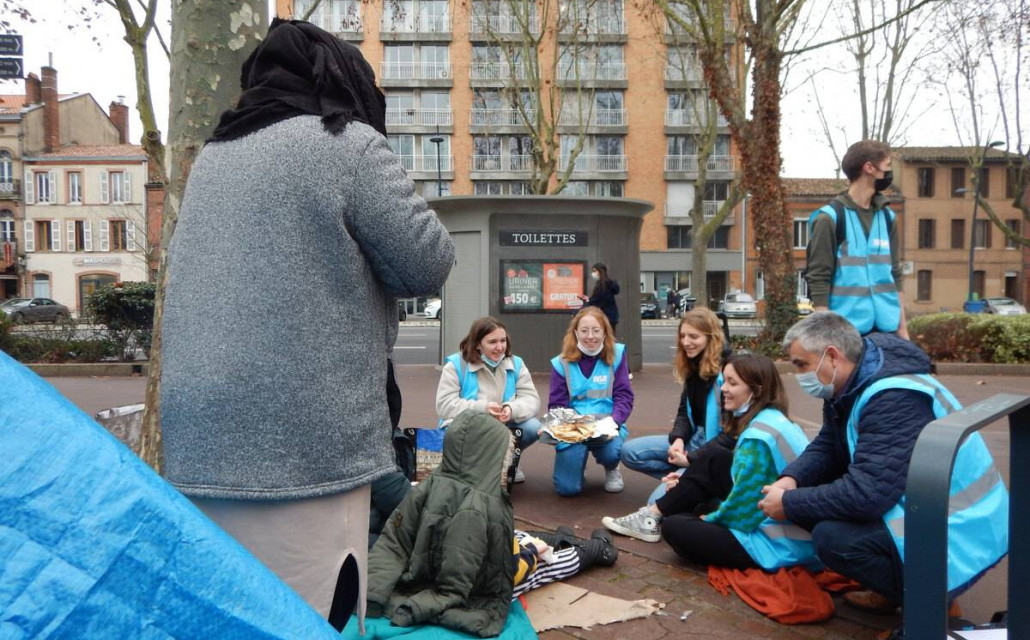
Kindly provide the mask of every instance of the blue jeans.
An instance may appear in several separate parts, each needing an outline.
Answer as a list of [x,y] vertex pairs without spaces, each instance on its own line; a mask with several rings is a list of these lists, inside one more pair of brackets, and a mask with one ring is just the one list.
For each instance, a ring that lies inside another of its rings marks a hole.
[[621,434],[602,444],[588,446],[584,444],[570,444],[566,447],[556,448],[553,472],[553,478],[555,489],[558,495],[564,497],[570,497],[578,495],[582,492],[583,476],[588,457],[588,453],[593,455],[596,461],[607,470],[615,469],[619,465],[622,445],[625,438]]
[[[644,473],[659,480],[672,471],[682,473],[684,469],[668,463],[668,455],[669,441],[667,436],[652,435],[634,438],[626,442],[622,447],[621,460],[627,468]],[[648,499],[648,505],[652,504],[666,493],[665,483],[659,483]]]
[[828,520],[817,523],[812,530],[812,541],[819,559],[830,569],[850,578],[898,603],[903,600],[903,564],[895,544],[883,522],[854,522]]
[[508,423],[522,429],[522,437],[519,446],[523,452],[530,446],[539,440],[539,432],[542,426],[540,421],[535,417],[531,417],[522,423]]

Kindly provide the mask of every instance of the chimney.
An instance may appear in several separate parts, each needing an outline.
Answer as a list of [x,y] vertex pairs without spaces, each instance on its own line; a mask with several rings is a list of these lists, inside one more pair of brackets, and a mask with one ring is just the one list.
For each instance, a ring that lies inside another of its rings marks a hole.
[[41,95],[44,106],[44,148],[48,153],[60,148],[60,133],[59,110],[57,83],[57,71],[52,67],[47,66],[42,68],[41,89]]
[[41,90],[39,77],[34,73],[29,73],[25,80],[26,105],[31,105],[41,103]]
[[129,124],[128,117],[128,106],[120,101],[113,101],[110,105],[109,110],[110,118],[119,133],[119,144],[126,144],[128,140],[128,128]]

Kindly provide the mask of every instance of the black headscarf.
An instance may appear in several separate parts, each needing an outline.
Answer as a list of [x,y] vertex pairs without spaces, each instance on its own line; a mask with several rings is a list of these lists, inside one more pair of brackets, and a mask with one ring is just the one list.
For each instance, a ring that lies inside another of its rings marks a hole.
[[385,96],[376,85],[374,73],[358,48],[307,22],[301,21],[284,21],[277,18],[273,20],[266,37],[244,63],[241,75],[242,94],[236,107],[223,113],[210,141],[225,141],[239,138],[283,120],[301,115],[320,115],[325,129],[334,135],[342,132],[348,123],[355,120],[368,124],[385,136]]

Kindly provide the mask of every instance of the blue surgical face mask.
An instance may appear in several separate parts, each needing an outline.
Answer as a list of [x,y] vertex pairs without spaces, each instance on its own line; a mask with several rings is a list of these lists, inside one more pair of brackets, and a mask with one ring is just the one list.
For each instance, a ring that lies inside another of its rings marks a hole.
[[735,417],[740,417],[744,415],[751,407],[753,403],[753,392],[747,401],[742,405],[738,408],[732,411],[732,415]]
[[826,400],[832,399],[835,391],[834,384],[837,372],[835,367],[833,371],[833,376],[829,384],[824,384],[819,380],[817,374],[827,352],[825,349],[819,362],[814,370],[796,375],[797,382],[804,392],[814,397]]
[[500,363],[500,361],[494,361],[488,358],[480,350],[480,357],[483,362],[487,365],[492,368],[496,368]]

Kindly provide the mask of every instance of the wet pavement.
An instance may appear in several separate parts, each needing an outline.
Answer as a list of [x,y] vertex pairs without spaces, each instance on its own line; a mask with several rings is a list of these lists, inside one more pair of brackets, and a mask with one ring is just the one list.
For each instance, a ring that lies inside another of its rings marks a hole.
[[[733,595],[723,597],[708,584],[706,568],[681,561],[664,543],[652,544],[617,536],[620,558],[615,567],[593,569],[571,579],[570,583],[607,595],[629,599],[650,598],[666,604],[662,615],[585,630],[572,628],[541,633],[545,640],[570,638],[648,640],[683,638],[849,638],[872,639],[880,631],[900,623],[900,615],[878,616],[859,613],[838,601],[837,616],[826,623],[792,626],[780,625],[761,616]],[[568,524],[584,537],[600,525],[602,515],[621,516],[643,506],[656,481],[642,474],[624,470],[625,491],[610,495],[603,490],[604,472],[592,459],[587,466],[584,494],[575,498],[559,498],[553,491],[551,480],[552,449],[539,443],[524,452],[522,466],[528,481],[516,486],[512,495],[518,527],[551,529]],[[629,424],[631,436],[665,434],[671,426],[680,392],[668,366],[647,366],[632,379],[636,402]],[[143,401],[144,378],[49,378],[60,391],[91,415],[101,409]],[[403,426],[432,427],[436,422],[434,402],[439,370],[431,365],[398,366],[398,381],[404,396]],[[1027,377],[945,375],[940,378],[965,405],[1001,393],[1027,393],[1030,388]],[[995,610],[1004,609],[1008,562],[1003,562],[959,600],[966,617],[976,622],[985,622]],[[821,413],[820,402],[803,394],[794,381],[786,380],[792,417],[812,436],[817,432]],[[1007,423],[995,423],[982,432],[1007,482],[1009,466]],[[537,387],[546,403],[548,375],[533,375]]]

